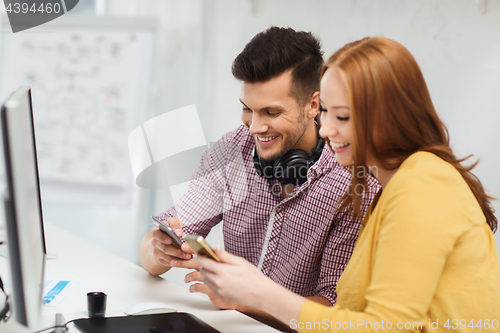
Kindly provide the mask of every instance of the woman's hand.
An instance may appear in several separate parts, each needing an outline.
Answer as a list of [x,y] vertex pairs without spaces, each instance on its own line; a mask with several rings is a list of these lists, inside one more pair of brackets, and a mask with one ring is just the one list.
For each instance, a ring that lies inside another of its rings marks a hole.
[[185,276],[185,282],[188,283],[197,281],[201,283],[192,284],[188,290],[192,293],[197,292],[202,293],[208,296],[213,305],[220,309],[227,310],[227,309],[232,310],[238,310],[239,308],[237,303],[227,300],[223,298],[204,283],[203,277],[200,271],[197,270],[190,273]]
[[232,255],[217,247],[215,252],[222,262],[222,263],[200,256],[195,256],[195,260],[199,263],[204,282],[209,287],[223,298],[237,303],[250,308],[255,308],[264,312],[279,320],[286,325],[298,317],[300,310],[306,299],[284,288],[265,276],[254,266],[243,258]]
[[260,308],[266,294],[262,291],[271,288],[276,285],[273,281],[266,277],[254,266],[243,258],[235,256],[217,247],[215,251],[223,263],[219,263],[211,259],[200,256],[196,256],[196,261],[200,264],[204,282],[214,291],[222,297],[229,300],[245,306]]

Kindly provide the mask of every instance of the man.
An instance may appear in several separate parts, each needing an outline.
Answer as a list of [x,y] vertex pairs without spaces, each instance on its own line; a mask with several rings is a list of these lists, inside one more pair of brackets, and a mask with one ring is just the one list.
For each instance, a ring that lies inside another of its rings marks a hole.
[[[272,27],[256,35],[245,47],[235,60],[232,67],[233,76],[242,82],[241,98],[243,126],[227,134],[205,153],[187,192],[173,207],[158,216],[173,228],[179,236],[186,233],[206,236],[215,225],[223,219],[224,244],[227,251],[243,257],[261,269],[264,274],[290,290],[323,304],[332,305],[336,300],[336,283],[351,255],[360,228],[360,219],[355,219],[345,210],[337,211],[339,199],[346,193],[351,178],[350,171],[336,162],[333,154],[318,136],[318,127],[315,120],[319,107],[319,77],[323,60],[319,42],[312,34],[287,28]],[[171,238],[156,229],[146,234],[141,243],[140,264],[151,274],[160,275],[172,267],[199,268],[191,255],[194,251],[185,243],[181,250],[173,246]],[[191,285],[191,291],[206,293],[216,307],[227,309],[236,309],[246,313],[256,313],[256,309],[246,309],[220,298],[203,283]],[[379,187],[374,179],[370,178],[363,197],[362,209],[363,215]],[[243,166],[237,173],[231,167],[235,150],[241,152]],[[186,282],[202,281],[202,275],[197,271],[186,275]],[[243,199],[233,200],[244,192]]]

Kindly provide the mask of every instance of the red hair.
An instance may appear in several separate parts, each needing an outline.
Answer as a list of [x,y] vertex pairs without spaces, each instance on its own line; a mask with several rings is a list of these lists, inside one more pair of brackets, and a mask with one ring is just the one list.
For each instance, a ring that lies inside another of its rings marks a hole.
[[[331,56],[322,68],[322,76],[328,68],[334,67],[338,69],[345,82],[350,95],[351,115],[353,126],[353,170],[357,170],[361,167],[366,167],[367,151],[387,170],[393,170],[399,167],[406,158],[418,151],[431,152],[452,165],[459,171],[476,198],[492,231],[496,231],[497,221],[490,203],[491,197],[486,194],[482,185],[478,178],[470,172],[477,164],[477,160],[472,166],[466,167],[460,164],[471,156],[458,160],[449,146],[448,131],[438,116],[432,103],[428,89],[418,64],[408,50],[400,44],[390,39],[379,37],[369,37],[346,45]],[[351,206],[356,216],[360,216],[360,195],[355,190],[358,184],[366,187],[366,178],[354,172],[350,191],[343,196],[340,209]]]

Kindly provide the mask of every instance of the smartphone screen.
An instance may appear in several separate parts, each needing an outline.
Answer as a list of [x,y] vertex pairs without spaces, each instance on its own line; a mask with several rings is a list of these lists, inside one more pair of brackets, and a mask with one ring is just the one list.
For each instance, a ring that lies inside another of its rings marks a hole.
[[162,221],[157,218],[153,215],[151,218],[160,229],[161,231],[165,233],[172,238],[173,243],[172,244],[177,247],[181,249],[182,242],[180,238],[175,234],[171,228]]

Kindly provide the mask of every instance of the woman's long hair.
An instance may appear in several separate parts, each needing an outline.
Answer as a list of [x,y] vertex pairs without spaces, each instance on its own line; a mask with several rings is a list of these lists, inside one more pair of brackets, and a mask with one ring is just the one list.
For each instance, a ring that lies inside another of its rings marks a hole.
[[[486,194],[482,185],[478,178],[470,172],[477,163],[467,167],[460,164],[469,157],[459,159],[454,155],[449,145],[448,131],[436,113],[425,81],[418,65],[408,50],[400,44],[390,39],[379,37],[369,37],[346,45],[331,56],[323,67],[322,76],[328,68],[334,67],[338,69],[346,84],[350,95],[351,111],[351,119],[353,126],[353,170],[367,170],[366,163],[367,153],[380,162],[382,167],[389,170],[397,169],[404,160],[417,151],[424,151],[433,153],[452,165],[458,170],[470,188],[478,202],[492,231],[496,231],[497,221],[490,203],[491,197]],[[355,192],[357,188],[366,186],[366,178],[354,171],[349,191],[342,197],[340,209],[351,207],[356,216],[360,216],[360,194]]]

